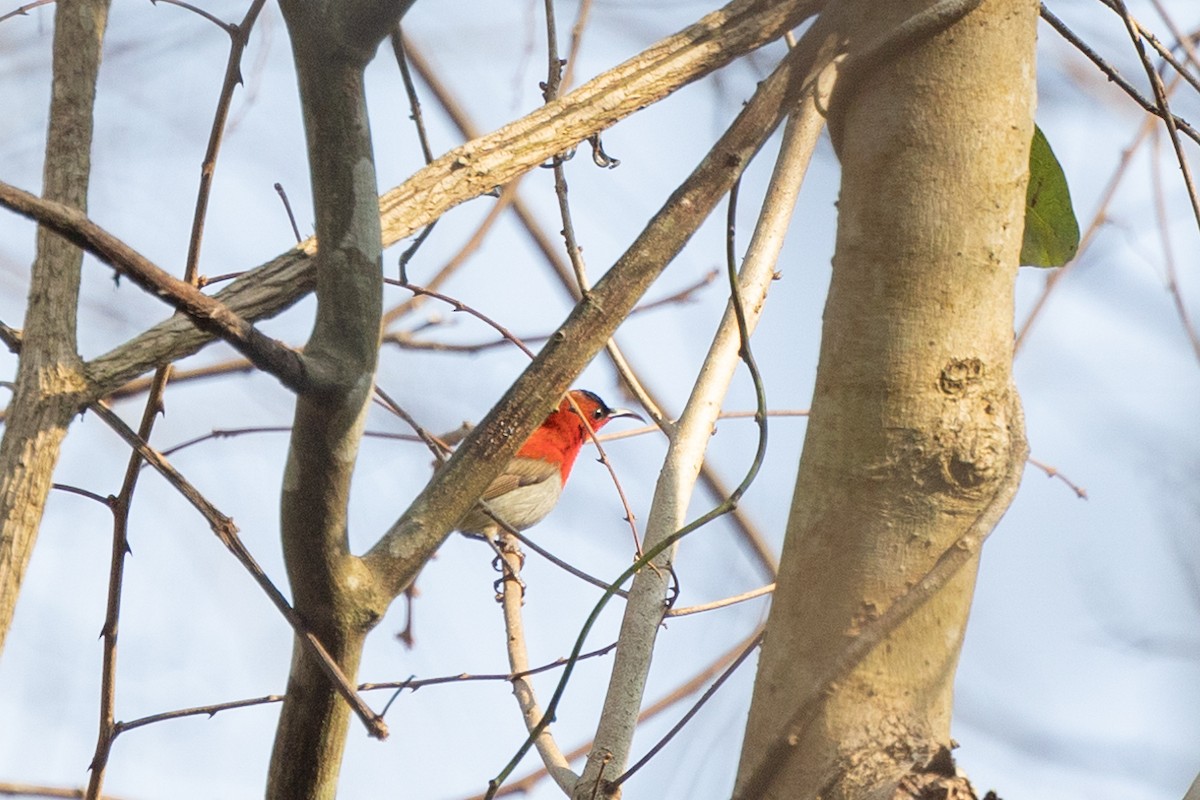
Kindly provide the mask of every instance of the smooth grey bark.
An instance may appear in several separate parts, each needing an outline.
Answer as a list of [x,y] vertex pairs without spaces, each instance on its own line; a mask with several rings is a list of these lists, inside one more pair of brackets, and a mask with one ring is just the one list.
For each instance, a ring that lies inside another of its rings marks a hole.
[[[280,3],[291,39],[303,111],[319,247],[315,256],[317,315],[303,358],[312,386],[298,392],[281,499],[281,532],[285,561],[296,611],[353,683],[366,634],[383,614],[360,560],[349,553],[347,519],[350,486],[367,405],[373,389],[382,311],[382,243],[378,209],[378,192],[364,86],[364,71],[379,43],[397,23],[408,4],[370,0],[349,3],[287,1]],[[351,709],[299,638],[294,640],[292,664],[269,769],[267,797],[282,800],[334,798]]]

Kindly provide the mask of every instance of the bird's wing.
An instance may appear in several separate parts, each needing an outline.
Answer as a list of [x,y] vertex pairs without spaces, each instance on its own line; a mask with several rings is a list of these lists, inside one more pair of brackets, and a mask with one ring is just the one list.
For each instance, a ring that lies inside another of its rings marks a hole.
[[561,468],[553,463],[539,459],[525,458],[519,458],[510,462],[505,471],[492,482],[485,491],[481,499],[486,502],[497,497],[520,487],[540,483],[557,476]]

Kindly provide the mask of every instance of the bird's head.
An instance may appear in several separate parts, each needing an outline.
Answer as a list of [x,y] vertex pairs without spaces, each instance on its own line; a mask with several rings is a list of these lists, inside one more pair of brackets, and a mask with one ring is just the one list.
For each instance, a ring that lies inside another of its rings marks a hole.
[[572,390],[560,402],[557,413],[581,414],[583,418],[587,420],[593,431],[597,431],[612,419],[620,417],[632,417],[644,422],[643,418],[638,414],[630,410],[621,408],[611,408],[596,394],[587,390]]
[[585,390],[571,390],[518,451],[518,457],[534,458],[561,464],[564,481],[581,447],[589,438],[588,429],[596,433],[610,420],[620,417],[632,417],[641,420],[640,415],[625,409],[611,408],[595,393]]

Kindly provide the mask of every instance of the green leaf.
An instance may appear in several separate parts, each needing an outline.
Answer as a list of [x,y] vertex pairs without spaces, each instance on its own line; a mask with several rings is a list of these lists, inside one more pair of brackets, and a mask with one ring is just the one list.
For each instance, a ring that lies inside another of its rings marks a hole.
[[1079,226],[1072,207],[1068,185],[1061,167],[1041,129],[1035,125],[1030,154],[1030,174],[1027,192],[1024,233],[1020,259],[1020,264],[1041,267],[1058,267],[1067,263],[1076,254],[1080,239]]

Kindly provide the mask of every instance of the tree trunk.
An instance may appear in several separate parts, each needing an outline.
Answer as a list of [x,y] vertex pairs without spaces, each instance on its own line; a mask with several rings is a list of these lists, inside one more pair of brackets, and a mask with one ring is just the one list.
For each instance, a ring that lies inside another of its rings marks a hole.
[[[3,647],[37,535],[63,439],[72,416],[79,410],[86,385],[76,347],[76,319],[82,251],[50,231],[39,227],[15,391],[0,446],[0,653]],[[43,197],[85,210],[89,183],[95,89],[109,0],[63,0],[56,5],[51,101],[44,170]]]
[[[317,312],[313,332],[305,346],[304,363],[312,384],[298,394],[281,500],[281,531],[284,555],[296,611],[353,684],[367,633],[380,618],[390,598],[380,598],[361,561],[349,552],[347,515],[351,478],[374,380],[380,331],[382,284],[381,241],[376,178],[364,87],[364,71],[382,38],[395,26],[408,3],[367,0],[360,2],[292,2],[280,3],[292,42],[305,125],[317,231]],[[334,798],[350,716],[349,706],[305,647],[296,638],[285,700],[281,712],[269,770],[267,797],[282,800]]]
[[[1024,442],[1019,399],[1012,383],[1013,302],[1034,102],[1036,1],[989,0],[939,35],[912,39],[844,69],[830,106],[830,129],[843,169],[837,240],[814,398],[741,758],[737,798],[888,798],[909,796],[911,784],[949,743],[952,684],[973,590],[978,544],[1010,501],[1024,462]],[[843,16],[853,55],[929,7],[949,5],[914,1],[885,4],[848,0],[829,7]],[[961,554],[957,570],[850,670],[838,666],[839,657],[940,562]]]

